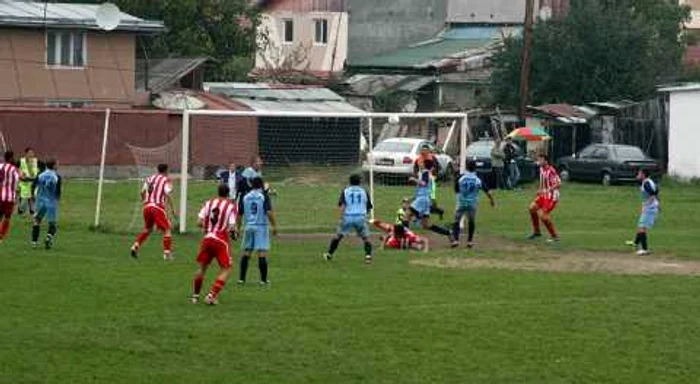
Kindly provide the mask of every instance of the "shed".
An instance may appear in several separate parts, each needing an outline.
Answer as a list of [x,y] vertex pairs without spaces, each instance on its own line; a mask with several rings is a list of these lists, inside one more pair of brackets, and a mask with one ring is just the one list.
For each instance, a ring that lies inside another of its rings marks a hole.
[[700,83],[694,83],[685,85],[663,88],[659,91],[668,94],[669,110],[668,108],[669,126],[668,155],[668,173],[683,179],[700,179],[700,156],[698,156],[698,143],[700,143],[700,112],[698,108],[700,104]]
[[[357,164],[360,158],[360,140],[361,118],[316,117],[258,117],[258,138],[259,152],[265,162],[272,165],[311,164],[322,164],[345,165]],[[240,104],[254,111],[263,112],[315,112],[327,114],[342,113],[363,113],[363,111],[352,106],[340,96],[328,89],[286,84],[240,83],[205,83],[205,89],[213,93],[223,95]]]

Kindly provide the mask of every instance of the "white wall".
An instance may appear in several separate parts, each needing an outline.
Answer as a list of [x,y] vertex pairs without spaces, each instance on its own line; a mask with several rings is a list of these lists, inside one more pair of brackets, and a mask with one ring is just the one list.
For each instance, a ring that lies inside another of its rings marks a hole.
[[670,93],[670,109],[669,146],[668,150],[669,154],[669,174],[687,179],[692,178],[700,178],[700,90],[695,91],[675,92]]
[[[293,56],[293,52],[304,51],[305,60],[301,62],[292,61],[296,70],[331,72],[341,72],[347,59],[348,45],[348,14],[337,12],[305,12],[275,11],[264,15],[259,30],[267,32],[270,42],[267,48],[256,53],[256,68],[261,70],[268,69],[279,69],[285,65],[278,65],[286,58]],[[315,43],[315,19],[328,19],[328,44]],[[294,29],[294,40],[292,44],[283,42],[283,23],[285,19],[293,19]]]

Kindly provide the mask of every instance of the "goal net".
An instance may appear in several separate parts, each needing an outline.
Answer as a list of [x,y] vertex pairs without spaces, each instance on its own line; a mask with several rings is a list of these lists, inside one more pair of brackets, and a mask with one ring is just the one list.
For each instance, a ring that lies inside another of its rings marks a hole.
[[[463,113],[349,113],[223,111],[204,110],[184,112],[180,131],[156,145],[126,143],[136,168],[130,174],[135,179],[141,179],[153,173],[158,164],[164,163],[169,165],[176,190],[174,194],[179,215],[178,230],[183,233],[194,228],[198,209],[202,203],[216,194],[216,187],[229,172],[241,178],[241,173],[248,167],[255,166],[269,185],[273,207],[277,214],[281,232],[302,234],[327,233],[337,225],[337,205],[340,192],[347,185],[350,174],[363,174],[363,186],[367,188],[374,202],[376,218],[391,221],[403,197],[412,197],[414,189],[407,182],[413,171],[413,163],[425,143],[439,159],[440,171],[438,196],[446,198],[439,203],[449,211],[453,210],[453,193],[447,193],[455,174],[464,168],[464,149],[469,141],[467,115]],[[133,232],[141,227],[141,204],[137,196],[142,183],[135,181],[129,184],[129,204],[120,203],[120,212],[110,212],[113,205],[107,189],[97,208],[103,212],[102,219],[96,219],[95,226],[104,226],[106,221],[112,229]],[[114,134],[108,134],[108,140],[119,140]],[[108,186],[103,176],[98,184]],[[130,212],[124,212],[123,206],[129,206]]]

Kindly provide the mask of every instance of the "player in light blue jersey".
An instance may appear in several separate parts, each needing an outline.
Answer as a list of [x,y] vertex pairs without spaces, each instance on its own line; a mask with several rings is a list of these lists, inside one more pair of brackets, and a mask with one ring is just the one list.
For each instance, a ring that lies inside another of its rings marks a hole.
[[641,214],[638,221],[636,237],[634,241],[628,241],[627,244],[637,248],[637,255],[644,256],[649,255],[648,240],[648,232],[654,225],[660,210],[659,189],[657,185],[650,177],[648,170],[643,169],[638,172],[637,180],[641,182],[641,197],[642,201]]
[[341,217],[336,236],[332,239],[327,252],[323,255],[326,260],[332,260],[334,254],[343,238],[348,235],[351,231],[355,231],[364,242],[365,262],[369,264],[373,261],[372,248],[372,244],[369,238],[368,215],[373,208],[371,200],[366,190],[360,186],[362,180],[360,175],[351,175],[349,181],[351,185],[342,191],[339,200],[338,205]]
[[435,166],[432,159],[427,159],[419,164],[418,177],[412,177],[410,180],[416,184],[416,191],[414,199],[407,216],[407,220],[410,224],[415,217],[419,220],[423,229],[427,229],[444,236],[448,237],[454,246],[451,230],[430,223],[431,207],[432,202],[431,199],[432,183],[434,183],[434,178],[430,175]]
[[58,209],[61,194],[61,178],[56,171],[56,161],[51,159],[46,162],[46,169],[38,177],[36,181],[36,214],[35,212],[32,233],[32,246],[37,247],[40,231],[40,225],[45,217],[48,224],[48,232],[45,241],[45,248],[50,249],[53,245],[57,231]]
[[480,179],[475,172],[476,168],[475,162],[471,161],[467,165],[467,172],[459,177],[455,183],[455,191],[457,194],[457,206],[455,216],[455,222],[453,225],[453,237],[455,244],[459,245],[460,223],[462,219],[466,214],[468,222],[468,238],[467,247],[472,248],[474,244],[473,240],[476,227],[476,217],[479,201],[479,195],[481,191],[484,191],[490,201],[491,206],[495,207],[495,200],[484,183]]
[[257,254],[260,274],[260,285],[269,285],[268,274],[268,256],[270,248],[270,241],[269,236],[271,227],[273,236],[277,234],[277,230],[276,219],[274,214],[269,196],[263,191],[264,183],[261,177],[256,177],[251,180],[252,190],[246,194],[240,204],[241,209],[239,214],[244,220],[238,220],[237,224],[239,234],[242,222],[245,222],[242,245],[243,247],[243,254],[240,261],[239,284],[245,284],[249,260],[253,253]]

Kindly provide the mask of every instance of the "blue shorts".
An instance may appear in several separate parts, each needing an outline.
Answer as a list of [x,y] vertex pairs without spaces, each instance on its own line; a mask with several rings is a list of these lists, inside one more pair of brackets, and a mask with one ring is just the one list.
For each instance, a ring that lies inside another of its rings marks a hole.
[[658,212],[658,208],[645,208],[640,216],[638,223],[638,228],[643,229],[650,229],[654,226]]
[[269,251],[270,245],[269,228],[265,226],[261,226],[255,227],[246,228],[244,232],[242,244],[243,250],[247,252],[256,251]]
[[362,238],[367,238],[369,235],[369,228],[365,217],[344,217],[342,221],[337,230],[337,234],[345,236],[349,235],[354,230],[358,236]]
[[477,202],[472,204],[468,204],[464,205],[460,204],[457,207],[455,214],[455,222],[461,221],[462,217],[466,215],[468,218],[473,220],[475,218],[478,206]]
[[58,216],[58,205],[55,203],[48,203],[39,199],[37,202],[36,209],[35,218],[40,221],[46,218],[48,222],[52,222],[53,223],[57,222]]
[[416,213],[419,219],[426,218],[430,216],[431,206],[431,201],[429,197],[421,197],[415,199],[411,205],[412,210]]

